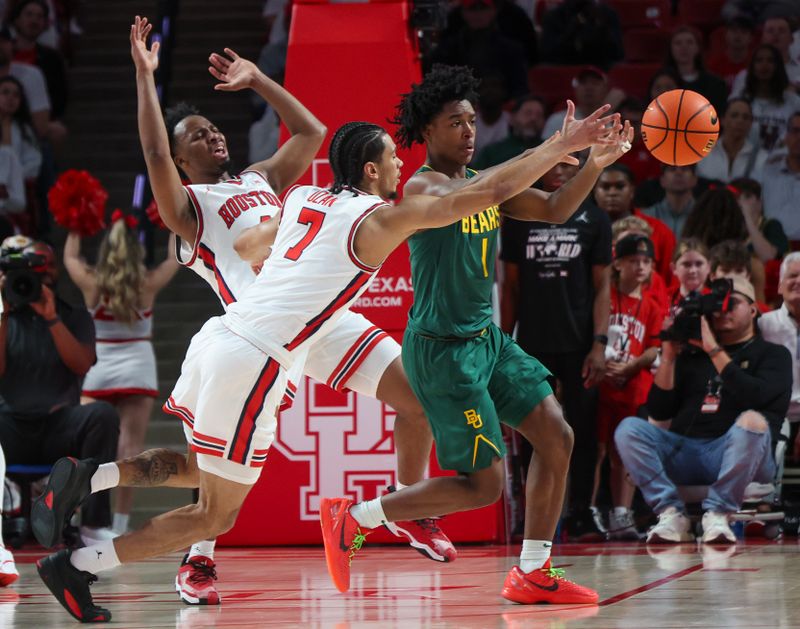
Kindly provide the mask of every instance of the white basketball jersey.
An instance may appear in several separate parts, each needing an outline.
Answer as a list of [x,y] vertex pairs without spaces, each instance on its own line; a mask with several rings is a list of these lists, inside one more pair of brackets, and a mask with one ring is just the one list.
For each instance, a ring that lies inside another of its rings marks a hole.
[[218,296],[224,308],[234,302],[254,280],[255,276],[249,264],[241,259],[234,250],[234,243],[239,234],[246,229],[271,218],[280,211],[281,203],[265,176],[256,171],[247,170],[232,179],[213,184],[193,184],[185,187],[198,221],[198,230],[195,243],[189,243],[179,238],[177,257],[179,262],[190,268],[207,281]]
[[368,287],[371,280],[380,267],[371,267],[360,261],[355,254],[353,243],[358,226],[374,210],[387,204],[380,197],[346,190],[335,196],[322,187],[302,186],[293,189],[285,200],[280,226],[271,254],[256,280],[234,304],[230,305],[222,321],[233,331],[275,358],[287,368],[317,340],[322,338],[351,305]]

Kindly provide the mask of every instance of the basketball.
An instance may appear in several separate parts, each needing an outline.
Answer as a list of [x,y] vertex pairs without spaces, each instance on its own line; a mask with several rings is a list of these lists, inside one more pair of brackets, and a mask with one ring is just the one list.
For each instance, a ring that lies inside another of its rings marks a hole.
[[643,115],[641,127],[642,138],[646,147],[655,158],[667,164],[679,166],[694,164],[708,155],[716,143],[719,133],[719,123],[717,113],[708,100],[699,93],[690,90],[676,89],[661,94],[650,103]]

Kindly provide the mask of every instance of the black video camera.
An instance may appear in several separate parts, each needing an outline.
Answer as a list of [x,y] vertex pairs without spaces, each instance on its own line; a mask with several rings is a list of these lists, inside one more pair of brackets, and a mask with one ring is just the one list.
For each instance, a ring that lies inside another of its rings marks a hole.
[[697,291],[692,291],[678,303],[672,326],[660,333],[659,338],[666,341],[685,342],[692,340],[701,340],[701,317],[715,313],[722,312],[730,309],[729,300],[730,295],[733,290],[733,281],[728,278],[719,278],[711,282],[709,286],[710,292],[703,294]]
[[0,252],[0,269],[5,275],[5,284],[3,288],[3,297],[10,307],[14,308],[35,302],[40,299],[42,291],[42,281],[43,269],[47,262],[46,256],[27,250],[17,251],[12,250]]

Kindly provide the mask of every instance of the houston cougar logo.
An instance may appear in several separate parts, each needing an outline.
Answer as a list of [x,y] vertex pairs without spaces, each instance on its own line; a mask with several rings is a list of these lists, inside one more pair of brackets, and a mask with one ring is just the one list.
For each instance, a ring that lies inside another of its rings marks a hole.
[[281,414],[273,446],[290,460],[308,463],[308,480],[301,485],[299,499],[301,520],[318,520],[320,498],[326,496],[348,496],[358,501],[383,495],[386,486],[395,483],[396,460],[393,433],[395,412],[375,399],[348,393],[345,402],[334,406],[332,402],[341,398],[325,386],[303,377],[304,382],[300,384],[292,407]]

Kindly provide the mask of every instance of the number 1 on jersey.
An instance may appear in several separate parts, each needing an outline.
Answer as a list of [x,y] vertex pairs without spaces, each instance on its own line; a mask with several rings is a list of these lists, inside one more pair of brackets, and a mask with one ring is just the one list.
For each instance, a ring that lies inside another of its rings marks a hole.
[[487,262],[488,244],[488,237],[484,237],[482,240],[482,260],[484,275],[484,277],[489,277]]
[[298,243],[288,249],[285,255],[286,258],[294,261],[298,260],[302,253],[311,243],[319,232],[325,217],[325,213],[321,211],[308,208],[303,208],[298,217],[298,223],[309,225],[308,231]]

